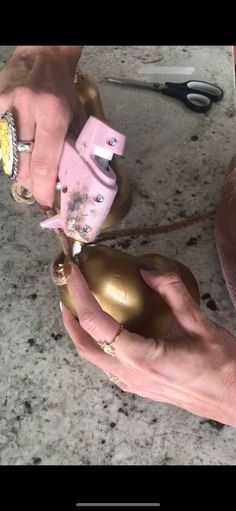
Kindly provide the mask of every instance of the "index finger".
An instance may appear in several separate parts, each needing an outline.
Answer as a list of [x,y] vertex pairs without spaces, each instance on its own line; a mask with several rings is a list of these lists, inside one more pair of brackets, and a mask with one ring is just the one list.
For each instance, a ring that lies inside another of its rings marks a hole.
[[64,125],[57,126],[50,124],[45,126],[41,120],[36,124],[35,143],[31,159],[31,170],[33,194],[36,200],[43,206],[47,206],[52,207],[54,203],[56,178],[57,180],[58,167],[67,131],[67,127]]
[[119,330],[120,326],[118,322],[102,309],[90,290],[88,285],[82,273],[76,265],[66,263],[64,266],[64,270],[67,280],[67,286],[77,313],[79,321],[83,329],[89,333],[97,342],[101,343],[105,342],[109,343],[113,340]]

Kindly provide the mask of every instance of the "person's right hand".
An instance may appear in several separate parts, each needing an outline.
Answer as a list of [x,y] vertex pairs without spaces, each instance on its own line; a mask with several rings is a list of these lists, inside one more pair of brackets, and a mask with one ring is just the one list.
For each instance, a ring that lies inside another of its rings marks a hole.
[[65,138],[69,128],[74,134],[78,135],[86,119],[84,112],[74,85],[74,75],[81,52],[81,47],[63,47],[59,46],[41,47],[17,47],[10,60],[0,72],[0,113],[7,111],[12,113],[16,122],[17,139],[23,141],[35,140],[33,153],[18,153],[18,169],[17,180],[26,188],[31,191],[41,206],[52,207],[54,202],[55,186],[60,158]]

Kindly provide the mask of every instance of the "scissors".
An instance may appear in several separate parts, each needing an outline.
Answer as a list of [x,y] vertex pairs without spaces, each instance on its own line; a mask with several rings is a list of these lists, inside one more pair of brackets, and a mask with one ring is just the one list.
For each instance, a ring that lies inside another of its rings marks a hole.
[[220,87],[204,81],[193,80],[181,83],[167,82],[163,84],[159,83],[151,83],[143,81],[134,80],[112,77],[107,77],[108,82],[116,84],[147,89],[162,93],[162,94],[176,98],[183,102],[187,107],[196,112],[202,113],[206,112],[211,108],[212,102],[222,101],[224,93]]

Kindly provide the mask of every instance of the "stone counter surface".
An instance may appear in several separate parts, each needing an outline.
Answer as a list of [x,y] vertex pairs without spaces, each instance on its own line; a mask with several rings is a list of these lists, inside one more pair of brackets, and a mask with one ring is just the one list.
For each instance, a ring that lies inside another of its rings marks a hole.
[[[103,373],[78,357],[72,342],[64,330],[60,314],[58,293],[50,279],[49,268],[51,259],[58,250],[58,243],[53,233],[40,230],[39,225],[42,215],[36,204],[30,207],[17,204],[10,198],[10,182],[0,174],[0,224],[1,240],[0,273],[1,284],[0,295],[0,447],[1,465],[39,464],[116,465],[236,464],[236,429],[198,417],[171,405],[161,404],[122,392],[108,381]],[[236,149],[233,69],[231,48],[227,46],[199,46],[159,47],[151,46],[86,46],[81,61],[81,69],[95,78],[99,86],[107,118],[112,121],[114,127],[127,135],[126,153],[120,164],[129,177],[133,192],[133,207],[117,228],[177,221],[198,212],[210,210],[217,204],[228,164]],[[178,259],[191,269],[199,282],[203,308],[209,316],[236,334],[236,314],[229,299],[222,276],[213,233],[213,219],[177,231],[152,237],[125,238],[107,243],[132,254],[156,252]],[[206,114],[193,113],[177,100],[150,92],[116,87],[105,83],[104,76],[111,75],[147,79],[154,77],[139,72],[150,64],[158,66],[186,66],[195,68],[193,75],[157,75],[155,81],[182,81],[192,78],[218,83],[224,90],[226,97]],[[13,47],[1,46],[0,51],[0,65],[5,63]]]

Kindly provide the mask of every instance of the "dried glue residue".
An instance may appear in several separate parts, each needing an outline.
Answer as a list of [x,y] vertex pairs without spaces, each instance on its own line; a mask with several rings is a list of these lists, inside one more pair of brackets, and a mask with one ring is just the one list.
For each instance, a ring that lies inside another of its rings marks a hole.
[[69,199],[67,209],[67,217],[66,222],[67,228],[71,236],[76,238],[82,241],[91,241],[91,233],[93,232],[92,238],[94,239],[98,233],[94,231],[90,224],[91,222],[91,218],[96,216],[98,212],[95,206],[94,199],[89,195],[87,187],[81,187],[79,182],[77,185],[78,188],[69,194]]
[[83,193],[80,191],[76,191],[71,193],[70,198],[68,205],[68,211],[71,213],[78,210],[83,205],[87,203],[90,204],[93,202],[89,196],[88,193]]

